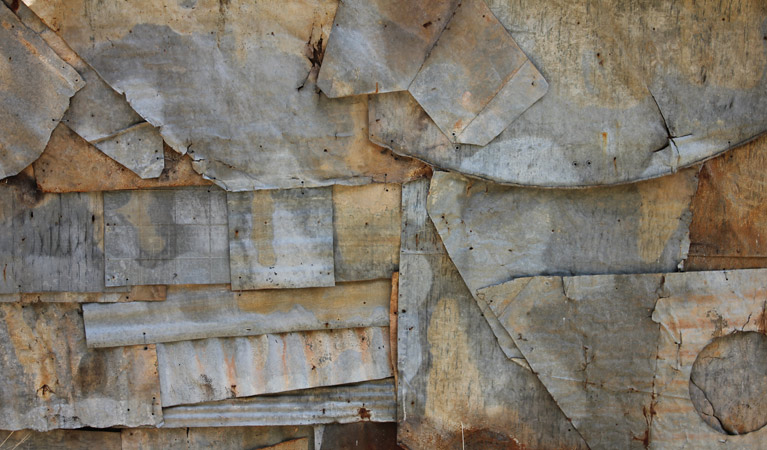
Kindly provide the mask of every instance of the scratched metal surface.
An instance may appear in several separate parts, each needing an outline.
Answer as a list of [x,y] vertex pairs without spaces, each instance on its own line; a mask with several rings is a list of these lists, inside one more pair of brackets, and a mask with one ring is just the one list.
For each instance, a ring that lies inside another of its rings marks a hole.
[[163,409],[164,427],[207,427],[309,425],[337,423],[352,423],[361,421],[384,422],[394,422],[396,418],[396,396],[393,378],[354,384],[307,389],[270,395],[264,395],[190,405],[175,406]]
[[229,259],[232,288],[236,290],[298,288],[331,286],[335,285],[333,249],[333,214],[332,187],[307,189],[291,189],[228,193],[227,202],[229,233]]
[[173,450],[200,450],[213,448],[223,450],[261,449],[287,441],[298,439],[307,439],[310,446],[314,441],[312,427],[229,427],[225,428],[194,428],[126,429],[122,430],[122,450],[150,450],[154,449]]
[[157,349],[163,406],[197,403],[285,391],[387,378],[393,375],[389,358],[388,327],[372,327],[351,329],[270,334],[253,337],[218,338],[158,344]]
[[83,306],[85,329],[88,346],[93,348],[181,341],[217,337],[255,336],[270,333],[382,326],[388,326],[389,297],[391,289],[389,280],[345,283],[329,288],[316,288],[233,292],[226,286],[170,286],[164,302],[132,302],[131,304],[109,305],[88,304]]
[[104,231],[105,277],[107,286],[155,284],[220,284],[229,282],[229,247],[227,237],[227,220],[225,192],[215,187],[191,187],[187,188],[104,192]]
[[154,346],[138,346],[93,350],[86,347],[82,318],[79,305],[59,303],[53,304],[36,303],[26,304],[0,304],[0,371],[3,375],[3,381],[0,385],[0,429],[12,430],[31,429],[41,431],[57,428],[69,428],[158,425],[162,418],[160,403],[160,387],[157,370],[157,359]]
[[0,58],[3,62],[0,71],[0,179],[17,174],[34,161],[43,151],[53,130],[69,106],[69,99],[85,85],[84,79],[68,64],[63,60],[33,31],[23,24],[5,4],[0,4],[0,40],[4,43],[0,49]]

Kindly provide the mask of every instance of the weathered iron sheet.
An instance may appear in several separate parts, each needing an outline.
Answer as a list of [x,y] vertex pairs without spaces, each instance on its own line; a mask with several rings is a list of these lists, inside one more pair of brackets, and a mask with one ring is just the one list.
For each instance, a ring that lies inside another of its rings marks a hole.
[[551,277],[522,278],[481,290],[480,293],[500,322],[513,337],[532,369],[592,449],[646,449],[650,438],[651,413],[653,402],[653,379],[655,372],[659,326],[650,319],[664,277],[658,274],[634,278],[609,275],[571,278]]
[[382,423],[361,422],[350,424],[336,424],[323,426],[322,439],[318,446],[317,439],[315,433],[315,449],[320,450],[351,449],[378,450],[402,450],[397,445],[397,433],[396,424],[392,423]]
[[268,447],[264,447],[263,450],[311,450],[309,446],[309,438],[299,438],[301,439],[296,439],[282,442]]
[[69,99],[86,84],[81,76],[68,64],[64,61],[33,31],[23,24],[9,8],[2,4],[0,8],[0,41],[4,42],[0,50],[0,125],[0,179],[17,174],[33,162],[44,150],[51,133],[69,106]]
[[463,0],[429,54],[408,90],[451,142],[484,146],[499,134],[517,117],[545,94],[548,87],[547,83],[482,0]]
[[164,167],[162,138],[157,130],[141,118],[130,106],[124,97],[116,92],[55,33],[49,28],[23,3],[15,1],[16,14],[24,24],[37,33],[61,59],[72,66],[81,76],[86,85],[72,97],[68,108],[61,121],[114,160],[133,171],[142,178],[153,178],[159,176]]
[[397,324],[398,304],[399,272],[394,272],[391,282],[390,311],[389,316],[389,321],[390,337],[389,335],[391,362],[394,370],[395,384],[398,376],[397,363],[397,344],[398,328]]
[[767,193],[764,188],[767,183],[767,135],[705,163],[701,169],[699,186],[692,205],[693,218],[690,227],[690,254],[684,265],[685,270],[741,269],[767,267]]
[[330,0],[294,0],[288,3],[225,3],[209,0],[196,2],[146,1],[127,3],[115,0],[90,8],[87,0],[60,0],[28,4],[50,26],[119,93],[124,93],[133,108],[157,128],[170,146],[181,153],[188,152],[195,160],[195,169],[227,190],[277,189],[406,180],[423,165],[385,152],[367,140],[367,99],[363,97],[333,100],[318,94],[315,82],[338,2]]
[[227,239],[227,220],[225,192],[215,187],[192,187],[177,189],[163,189],[104,192],[104,229],[106,286],[155,284],[220,284],[229,282],[229,247]]
[[427,179],[403,185],[403,229],[398,302],[398,437],[400,444],[410,448],[513,448],[586,448],[585,443],[566,419],[534,374],[509,360],[495,342],[492,332],[461,278],[439,242],[439,238],[427,215],[426,206]]
[[309,189],[291,189],[228,193],[227,199],[229,234],[229,258],[232,288],[236,290],[323,287],[334,285],[333,230],[333,214],[332,187]]
[[307,389],[272,395],[264,395],[205,403],[170,407],[163,410],[164,427],[190,427],[308,425],[357,422],[362,420],[378,422],[393,422],[396,418],[396,405],[394,379],[386,379],[355,384]]
[[541,71],[550,86],[546,95],[515,120],[505,131],[485,147],[452,144],[407,92],[374,95],[370,99],[370,131],[373,142],[440,167],[508,184],[563,187],[589,186],[623,183],[660,176],[701,161],[756,136],[767,130],[767,58],[753,56],[764,52],[763,18],[767,13],[767,4],[758,0],[745,1],[730,9],[717,2],[678,2],[670,5],[663,3],[602,0],[591,2],[524,1],[494,0],[487,4],[524,52]]
[[310,446],[313,442],[313,431],[311,427],[226,427],[228,428],[152,429],[122,429],[122,450],[152,450],[156,449],[171,450],[200,450],[214,448],[218,450],[236,450],[261,448],[278,444],[282,442],[303,438],[308,439]]
[[167,147],[164,152],[164,170],[157,179],[142,179],[126,168],[98,150],[63,124],[59,124],[53,132],[44,153],[33,164],[38,187],[44,192],[83,192],[168,187],[210,185],[212,183],[193,171],[191,158],[186,155],[181,155]]
[[375,327],[337,330],[300,332],[281,334],[268,334],[255,337],[217,338],[161,344],[157,345],[161,392],[164,406],[195,403],[339,384],[343,384],[391,377],[393,373],[389,359],[388,328]]
[[121,439],[120,432],[104,431],[58,430],[44,432],[39,432],[27,430],[19,431],[0,431],[0,450],[38,450],[42,449],[51,450],[121,450]]
[[458,2],[454,0],[439,2],[404,0],[353,0],[339,3],[316,85],[330,98],[354,95],[379,93],[407,90],[424,62],[429,52],[452,16]]
[[91,350],[87,348],[79,304],[37,304],[0,304],[0,372],[4,375],[0,386],[0,428],[10,430],[31,429],[42,431],[57,428],[65,428],[158,425],[162,418],[155,346],[136,346],[113,349]]
[[87,343],[91,347],[106,347],[180,341],[206,338],[248,336],[299,331],[381,326],[388,326],[390,283],[388,279],[367,282],[345,283],[329,288],[318,288],[233,292],[226,286],[170,286],[166,301],[149,303],[143,302],[115,305],[88,304],[83,307]]
[[401,184],[371,184],[357,187],[333,186],[333,217],[335,281],[350,281],[389,278],[397,269],[399,260],[401,209]]
[[165,300],[166,296],[166,286],[156,286],[147,285],[143,286],[131,286],[125,293],[119,288],[109,288],[107,292],[53,292],[31,293],[0,294],[0,302],[11,302],[34,303],[38,302],[53,303],[107,303],[130,302],[138,301],[143,302],[152,302]]
[[100,193],[46,194],[38,191],[33,177],[25,172],[0,182],[0,266],[2,270],[0,281],[0,293],[39,292],[104,292],[103,213],[102,197]]

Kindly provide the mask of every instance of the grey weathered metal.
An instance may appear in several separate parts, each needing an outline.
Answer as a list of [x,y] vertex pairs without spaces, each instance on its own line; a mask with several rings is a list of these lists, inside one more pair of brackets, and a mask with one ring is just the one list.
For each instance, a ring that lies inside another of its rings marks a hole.
[[388,326],[390,280],[377,280],[368,282],[346,283],[327,288],[289,289],[234,292],[227,286],[169,286],[167,300],[160,302],[135,302],[117,305],[85,304],[83,310],[88,347],[106,347],[180,341],[217,337],[255,336],[271,333],[363,327]]
[[170,407],[163,410],[164,427],[274,426],[283,425],[311,425],[335,423],[351,423],[363,420],[378,422],[392,422],[396,420],[396,398],[393,378],[379,380],[361,383],[308,389],[272,395],[263,395],[222,401]]
[[0,69],[0,179],[17,174],[33,162],[42,153],[51,134],[68,107],[70,98],[85,85],[84,80],[71,66],[64,61],[33,31],[23,24],[15,14],[4,4],[0,4],[0,41],[4,42],[0,50],[0,60],[4,61]]
[[129,288],[105,288],[105,292],[51,292],[29,293],[0,294],[0,302],[10,302],[33,303],[37,302],[52,303],[115,303],[139,301],[140,302],[152,302],[165,300],[166,296],[166,286],[148,285],[142,286],[132,286]]
[[229,258],[232,288],[236,290],[320,287],[335,285],[333,249],[333,214],[332,191],[330,187],[308,189],[291,189],[228,193],[227,199],[229,234]]
[[260,449],[287,441],[298,439],[307,439],[310,446],[313,441],[313,432],[312,427],[238,427],[216,428],[165,428],[155,429],[147,428],[122,430],[122,450],[160,449],[167,450],[185,450],[210,449],[225,450]]
[[215,187],[192,187],[188,188],[104,192],[104,222],[105,274],[107,286],[154,284],[220,284],[229,282],[229,251],[227,237],[227,217],[225,192]]
[[161,392],[164,406],[195,403],[339,384],[343,384],[391,377],[393,373],[389,357],[388,328],[374,327],[352,329],[269,334],[253,337],[217,338],[161,344],[157,345]]

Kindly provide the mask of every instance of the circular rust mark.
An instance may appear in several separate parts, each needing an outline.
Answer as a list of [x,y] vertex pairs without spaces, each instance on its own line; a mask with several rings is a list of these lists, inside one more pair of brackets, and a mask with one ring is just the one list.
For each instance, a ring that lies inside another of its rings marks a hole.
[[707,424],[721,433],[732,435],[748,433],[762,428],[767,422],[767,335],[755,332],[739,332],[716,338],[699,353],[692,367],[689,385],[690,396],[696,410]]

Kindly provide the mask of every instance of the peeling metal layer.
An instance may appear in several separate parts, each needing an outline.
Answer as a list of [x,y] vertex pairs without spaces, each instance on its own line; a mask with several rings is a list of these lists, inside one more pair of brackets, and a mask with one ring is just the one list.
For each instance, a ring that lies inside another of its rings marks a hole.
[[61,59],[73,66],[85,82],[85,86],[73,96],[61,121],[111,158],[128,168],[142,178],[154,178],[160,175],[164,166],[162,138],[157,129],[146,122],[132,109],[124,97],[116,92],[55,33],[49,28],[25,5],[17,1],[15,13],[28,27],[36,32],[53,50]]
[[370,99],[370,140],[397,152],[426,161],[438,167],[508,184],[554,187],[574,187],[625,183],[661,176],[708,158],[767,131],[767,83],[763,16],[767,15],[767,4],[758,0],[743,1],[737,8],[725,8],[718,2],[646,3],[603,0],[591,3],[526,0],[492,0],[487,5],[550,84],[549,92],[485,147],[452,144],[410,95],[403,92],[374,95]]
[[690,227],[690,254],[684,265],[686,270],[741,269],[767,267],[767,240],[763,236],[767,235],[767,193],[765,189],[767,182],[767,135],[705,163],[700,173],[700,183],[692,205],[693,218]]
[[236,450],[261,448],[281,443],[286,441],[303,438],[308,439],[310,446],[314,442],[312,427],[229,427],[225,428],[210,428],[170,429],[165,428],[155,429],[122,429],[122,450],[158,449],[169,450],[198,450],[214,448],[218,450]]
[[509,360],[495,342],[492,332],[457,271],[439,242],[439,238],[427,215],[426,207],[427,179],[403,185],[403,226],[398,305],[398,439],[400,444],[409,448],[505,448],[588,448],[564,416],[534,374]]
[[39,432],[27,430],[15,431],[0,431],[0,449],[7,450],[37,450],[41,449],[52,450],[121,450],[121,437],[119,432],[106,431],[57,430],[45,432]]
[[463,0],[458,7],[418,72],[408,90],[451,142],[484,146],[499,134],[517,117],[545,94],[548,88],[547,83],[482,0]]
[[396,409],[395,386],[392,378],[382,380],[346,385],[308,389],[274,395],[262,395],[245,398],[164,408],[163,412],[164,422],[163,427],[205,427],[311,425],[337,423],[351,423],[363,420],[377,422],[395,422]]
[[340,2],[316,85],[330,98],[354,95],[380,93],[406,90],[417,74],[432,47],[452,16],[458,2],[454,0],[442,2],[403,0],[353,0]]
[[220,284],[229,282],[229,247],[227,239],[227,220],[225,192],[215,187],[192,187],[188,188],[104,192],[104,211],[105,273],[107,286],[155,284]]
[[378,326],[388,326],[390,283],[388,279],[367,282],[345,283],[329,288],[318,288],[233,292],[226,286],[169,286],[167,300],[162,302],[103,305],[90,304],[83,307],[86,337],[89,347],[108,347],[179,341],[218,337],[256,336],[271,333]]
[[162,418],[155,346],[137,346],[103,350],[87,349],[79,304],[45,304],[37,303],[28,305],[16,304],[0,304],[0,371],[3,375],[3,381],[0,385],[0,428],[10,430],[31,429],[42,431],[57,428],[65,428],[158,425]]
[[350,187],[337,185],[333,187],[333,205],[334,261],[336,281],[350,281],[389,278],[397,269],[399,261],[401,209],[401,185],[387,183]]
[[44,152],[33,164],[37,185],[44,192],[81,192],[188,186],[212,185],[212,183],[193,171],[191,157],[179,154],[167,147],[164,151],[164,169],[157,179],[143,179],[101,152],[64,125],[60,123],[53,132]]
[[0,4],[0,41],[4,42],[0,50],[0,125],[0,179],[17,174],[33,162],[44,150],[51,133],[61,119],[69,105],[69,99],[86,84],[79,74],[56,54],[38,35],[24,25],[5,4]]
[[229,240],[229,259],[232,288],[236,290],[323,287],[335,285],[333,250],[333,215],[332,188],[270,190],[250,192],[227,193]]
[[145,302],[149,302],[164,301],[166,297],[166,286],[147,286],[131,286],[127,292],[120,292],[123,290],[118,288],[114,291],[104,292],[54,292],[32,293],[0,294],[0,302],[10,302],[33,303],[39,302],[48,303],[111,303],[132,302],[136,301]]
[[38,191],[33,177],[25,172],[0,183],[0,266],[2,273],[0,280],[0,293],[4,294],[24,292],[104,292],[103,209],[101,193],[45,194]]
[[388,329],[376,327],[338,330],[299,332],[282,334],[268,334],[255,337],[218,338],[162,344],[158,344],[157,349],[163,406],[196,403],[331,385],[352,383],[391,377],[393,373],[389,358]]
[[31,3],[30,7],[52,28],[119,93],[124,93],[134,110],[160,130],[164,139],[174,150],[193,156],[196,170],[227,190],[278,189],[407,180],[423,167],[420,163],[400,158],[370,143],[367,137],[367,98],[359,97],[332,101],[318,93],[315,82],[338,2],[331,0],[293,0],[278,7],[270,3],[227,3],[205,0],[196,3],[143,1],[127,3],[113,0],[91,9],[87,0],[61,0]]

